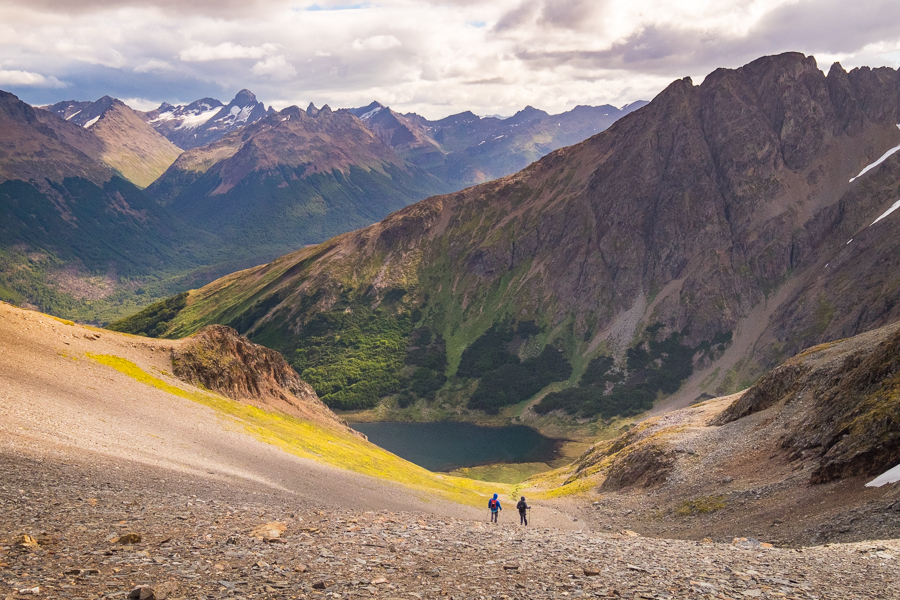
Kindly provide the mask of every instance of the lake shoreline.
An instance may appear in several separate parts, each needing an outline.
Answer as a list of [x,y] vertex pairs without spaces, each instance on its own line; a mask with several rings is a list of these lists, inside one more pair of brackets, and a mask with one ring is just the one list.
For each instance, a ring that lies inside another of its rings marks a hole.
[[407,460],[434,472],[448,472],[474,468],[500,465],[543,464],[547,467],[536,472],[552,469],[555,463],[569,460],[564,449],[572,440],[546,437],[534,428],[523,425],[483,425],[453,421],[427,422],[381,421],[372,422],[348,423],[351,427],[365,434],[371,442]]

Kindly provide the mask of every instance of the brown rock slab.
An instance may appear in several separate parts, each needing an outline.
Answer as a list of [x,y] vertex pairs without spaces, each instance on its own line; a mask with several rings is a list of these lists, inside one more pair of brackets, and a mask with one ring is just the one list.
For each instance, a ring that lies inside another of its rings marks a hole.
[[277,540],[286,529],[286,523],[274,521],[256,527],[250,532],[249,536],[266,541]]

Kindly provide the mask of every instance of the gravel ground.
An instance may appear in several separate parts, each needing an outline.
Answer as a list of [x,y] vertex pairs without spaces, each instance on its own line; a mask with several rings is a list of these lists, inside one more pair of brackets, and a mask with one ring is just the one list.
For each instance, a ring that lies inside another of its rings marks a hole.
[[284,490],[227,484],[148,466],[129,471],[111,459],[80,460],[26,456],[2,452],[0,460],[0,598],[124,598],[140,587],[147,598],[522,598],[620,597],[625,598],[802,598],[806,599],[897,598],[900,546],[896,540],[795,549],[766,548],[753,539],[721,544],[645,538],[625,532],[574,531],[541,526],[541,512],[535,509],[530,527],[519,526],[512,510],[502,514],[499,525],[419,511],[353,510],[325,502],[313,503]]
[[900,544],[894,540],[788,549],[766,547],[753,539],[722,543],[647,538],[594,519],[573,521],[577,501],[535,504],[530,528],[520,527],[513,509],[502,513],[500,525],[488,525],[486,512],[424,496],[406,488],[294,457],[247,435],[209,409],[148,387],[86,358],[85,352],[119,355],[166,379],[170,342],[124,336],[72,325],[0,304],[0,598],[275,598],[566,598],[586,596],[637,598],[896,598]]

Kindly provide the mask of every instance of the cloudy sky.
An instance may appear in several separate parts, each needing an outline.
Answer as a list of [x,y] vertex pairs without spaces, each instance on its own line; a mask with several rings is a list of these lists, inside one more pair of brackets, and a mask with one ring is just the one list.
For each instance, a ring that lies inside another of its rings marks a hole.
[[848,69],[859,66],[900,66],[900,3],[896,0],[540,0],[316,0],[4,0],[0,5],[0,87],[33,104],[115,95],[138,109],[149,109],[164,101],[183,104],[209,95],[227,102],[241,88],[251,89],[259,99],[278,108],[290,105],[362,106],[375,99],[403,112],[414,111],[432,119],[468,109],[482,115],[508,115],[528,104],[556,113],[581,104],[623,104],[652,97],[673,79],[691,75],[697,84],[716,67],[737,67],[763,55],[792,50],[814,55],[825,71],[837,59]]

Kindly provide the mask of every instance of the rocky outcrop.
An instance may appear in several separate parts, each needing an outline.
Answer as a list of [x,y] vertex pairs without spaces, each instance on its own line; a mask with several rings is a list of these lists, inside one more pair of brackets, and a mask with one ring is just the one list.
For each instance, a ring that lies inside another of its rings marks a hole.
[[273,408],[294,416],[353,431],[320,401],[312,387],[302,380],[278,352],[253,343],[241,336],[233,328],[214,325],[205,328],[173,349],[172,354],[173,373],[180,379],[191,384],[219,393],[232,399],[267,408]]
[[670,473],[674,465],[674,459],[670,450],[663,445],[652,443],[643,443],[617,456],[610,466],[603,483],[600,487],[600,491],[617,491],[629,486],[648,488],[656,486],[662,483]]
[[816,464],[809,480],[813,483],[822,483],[836,479],[855,476],[874,477],[900,462],[900,324],[895,324],[854,338],[810,349],[770,373],[712,421],[712,425],[724,425],[774,406],[784,424],[780,446],[789,452],[791,460],[813,460]]

